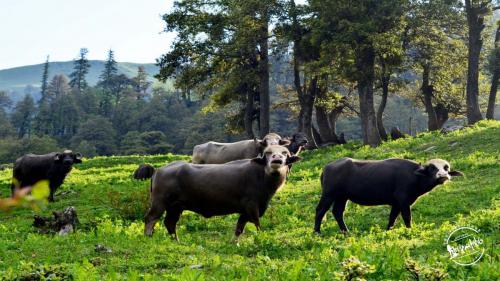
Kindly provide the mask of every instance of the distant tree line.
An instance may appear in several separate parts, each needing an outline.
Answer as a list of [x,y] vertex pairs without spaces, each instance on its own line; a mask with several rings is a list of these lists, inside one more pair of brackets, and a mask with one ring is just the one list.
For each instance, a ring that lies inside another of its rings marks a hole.
[[71,148],[80,152],[87,156],[125,154],[156,154],[172,152],[188,153],[193,145],[207,139],[215,139],[228,142],[232,138],[225,133],[223,113],[210,113],[206,116],[200,112],[200,101],[195,101],[163,84],[152,85],[143,66],[139,66],[135,77],[129,77],[119,73],[113,51],[109,51],[107,60],[97,85],[91,87],[86,80],[90,65],[87,59],[87,49],[81,49],[79,58],[74,61],[74,70],[67,78],[64,74],[49,75],[50,71],[48,58],[44,65],[41,82],[39,100],[34,100],[31,87],[22,100],[14,104],[5,92],[0,92],[0,163],[10,162],[25,153],[43,153],[64,148]]

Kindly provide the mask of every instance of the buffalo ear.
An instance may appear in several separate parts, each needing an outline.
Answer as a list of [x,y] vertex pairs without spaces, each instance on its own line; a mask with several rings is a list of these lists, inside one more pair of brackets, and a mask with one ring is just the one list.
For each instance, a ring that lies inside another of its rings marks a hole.
[[419,168],[414,171],[414,174],[418,176],[428,176],[428,172],[425,166],[419,166]]
[[298,156],[294,155],[292,156],[287,157],[286,163],[287,165],[300,161],[302,158]]
[[82,157],[83,157],[81,153],[77,153],[73,155],[74,159],[74,163],[82,163]]
[[291,141],[286,139],[282,139],[280,140],[279,141],[279,145],[286,146],[290,145]]
[[261,148],[266,148],[267,146],[267,141],[265,140],[262,140],[258,141],[258,142]]
[[450,171],[448,174],[453,177],[458,176],[464,176],[464,174],[462,172],[458,171],[454,170],[456,171]]
[[266,165],[266,157],[264,156],[260,157],[258,157],[251,159],[251,162],[258,163],[256,164],[262,165]]
[[62,154],[58,153],[54,156],[54,161],[56,162],[60,162],[62,160],[61,155]]

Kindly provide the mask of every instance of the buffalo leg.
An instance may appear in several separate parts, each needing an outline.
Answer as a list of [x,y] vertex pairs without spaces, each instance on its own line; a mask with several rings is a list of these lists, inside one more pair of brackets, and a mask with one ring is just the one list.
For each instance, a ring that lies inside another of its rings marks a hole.
[[151,236],[153,233],[154,227],[156,223],[161,217],[166,209],[159,204],[157,205],[153,204],[148,212],[145,217],[145,228],[144,232],[146,236]]
[[254,206],[247,208],[247,214],[248,220],[252,222],[256,226],[257,230],[259,230],[261,229],[260,222],[260,218],[258,206]]
[[48,199],[49,202],[54,202],[54,195],[56,188],[52,187],[50,187],[50,193]]
[[406,227],[409,228],[411,227],[411,213],[410,206],[408,205],[404,205],[402,206],[401,207],[401,213]]
[[341,231],[344,232],[348,232],[347,226],[345,224],[343,217],[343,215],[347,201],[347,200],[343,199],[345,200],[336,200],[334,203],[332,210],[332,212],[338,224]]
[[243,233],[245,226],[248,221],[247,215],[241,214],[237,222],[235,233],[236,238],[237,237],[239,236]]
[[14,183],[12,183],[11,186],[11,197],[13,198],[15,195],[15,191],[16,187]]
[[333,203],[333,197],[326,196],[322,196],[319,203],[316,208],[315,222],[314,231],[316,233],[320,233],[320,229],[322,220],[324,216]]
[[178,241],[178,237],[176,233],[176,225],[181,215],[182,211],[174,210],[168,210],[166,216],[164,220],[165,227],[167,228],[168,233],[172,236],[174,240]]
[[49,194],[48,201],[50,202],[54,202],[55,200],[54,199],[54,195],[52,191],[50,191],[50,196]]
[[400,212],[400,208],[398,206],[394,205],[393,205],[391,209],[391,211],[389,217],[389,222],[387,228],[387,230],[389,230],[393,227],[397,217],[398,216]]

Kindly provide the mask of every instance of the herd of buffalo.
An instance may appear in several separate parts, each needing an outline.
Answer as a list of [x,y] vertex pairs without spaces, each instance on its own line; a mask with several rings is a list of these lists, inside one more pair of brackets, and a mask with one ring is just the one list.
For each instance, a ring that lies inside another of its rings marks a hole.
[[[243,233],[246,223],[251,222],[260,230],[260,219],[264,214],[273,195],[284,185],[293,163],[302,160],[298,155],[307,145],[307,138],[302,134],[295,134],[292,138],[282,139],[278,134],[270,133],[262,139],[245,140],[233,143],[208,142],[194,147],[191,163],[178,161],[156,169],[148,164],[141,165],[134,173],[133,177],[140,180],[151,179],[150,189],[151,205],[145,217],[145,235],[152,235],[156,223],[166,211],[164,223],[168,233],[177,240],[176,225],[183,211],[189,210],[208,217],[239,213],[235,233],[236,237]],[[411,205],[422,195],[455,176],[463,176],[459,171],[452,171],[449,162],[439,159],[433,159],[422,165],[414,161],[403,159],[369,160],[357,160],[349,158],[342,158],[325,166],[321,175],[322,192],[320,201],[316,208],[314,231],[319,234],[322,219],[330,207],[342,233],[349,231],[342,218],[348,200],[361,205],[387,205],[391,207],[387,229],[392,228],[397,217],[400,213],[407,228],[411,226]],[[73,165],[82,162],[82,154],[66,150],[61,153],[51,153],[43,155],[26,154],[15,161],[13,170],[12,197],[19,190],[33,185],[40,180],[50,180],[50,192],[49,201],[53,201],[55,191],[63,182]]]

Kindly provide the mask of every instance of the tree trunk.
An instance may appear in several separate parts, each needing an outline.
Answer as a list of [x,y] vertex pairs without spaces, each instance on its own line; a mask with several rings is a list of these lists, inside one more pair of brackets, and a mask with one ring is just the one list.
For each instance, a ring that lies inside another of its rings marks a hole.
[[311,79],[310,84],[307,90],[307,94],[303,96],[303,104],[300,105],[304,108],[303,123],[303,132],[307,137],[309,142],[308,146],[312,148],[316,148],[317,146],[313,133],[312,122],[312,116],[315,98],[316,98],[317,82],[317,78],[315,77]]
[[438,130],[439,128],[436,113],[434,108],[432,104],[433,88],[430,84],[429,78],[430,66],[429,64],[423,65],[422,85],[421,89],[422,91],[425,108],[428,115],[428,130],[431,131]]
[[259,116],[260,122],[260,135],[262,138],[269,133],[270,129],[269,127],[270,123],[270,108],[269,85],[269,69],[268,46],[268,27],[269,17],[266,4],[261,11],[261,28],[259,41],[260,51],[259,69],[260,91],[260,112]]
[[[486,116],[487,119],[492,119],[492,121],[495,117],[494,115],[495,108],[496,96],[498,88],[498,83],[500,78],[500,74],[496,66],[500,63],[499,59],[500,61],[498,50],[496,53],[495,51],[494,65],[495,65],[493,74],[492,76],[490,92],[489,96],[488,105]],[[499,25],[496,30],[495,41],[494,48],[500,48],[499,44],[500,40],[500,25]]]
[[466,8],[468,25],[468,66],[467,81],[466,94],[467,114],[468,124],[473,124],[481,120],[482,116],[480,111],[478,99],[479,91],[478,81],[479,77],[479,67],[480,53],[482,46],[481,33],[484,28],[484,18],[482,14],[480,14],[481,10],[480,7],[474,7],[470,0],[465,0],[465,4]]
[[253,92],[249,89],[246,89],[247,91],[245,107],[244,125],[246,134],[249,140],[254,138],[253,128],[253,124],[252,126],[253,121],[254,105],[253,107],[254,101],[254,96]]
[[438,103],[434,109],[434,110],[436,114],[437,126],[440,130],[449,118],[448,110],[442,103]]
[[489,96],[488,105],[486,116],[487,119],[489,119],[493,120],[495,117],[495,108],[496,96],[498,89],[498,82],[500,78],[499,72],[495,72],[492,77],[490,92]]
[[378,129],[381,139],[386,140],[388,139],[387,133],[383,124],[383,113],[385,109],[387,102],[389,87],[390,76],[384,74],[381,79],[382,87],[382,97],[377,112],[377,125]]
[[[334,137],[333,137],[328,118],[328,114],[326,109],[322,106],[315,106],[316,116],[316,120],[318,127],[319,133],[321,137],[322,142],[329,143],[327,142],[332,142],[334,141]],[[323,89],[318,89],[317,94],[318,92],[318,98],[324,98],[325,89],[321,88]]]
[[344,105],[340,105],[329,112],[331,113],[328,114],[328,118],[330,129],[331,129],[331,133],[333,136],[335,144],[336,143],[341,143],[337,134],[336,127],[336,123],[343,110],[343,109],[345,106]]
[[380,136],[378,130],[376,116],[374,108],[373,95],[375,53],[372,46],[364,47],[358,52],[356,59],[356,64],[359,75],[357,83],[358,85],[358,93],[360,101],[360,113],[362,128],[363,143],[373,147],[378,146],[381,142]]

